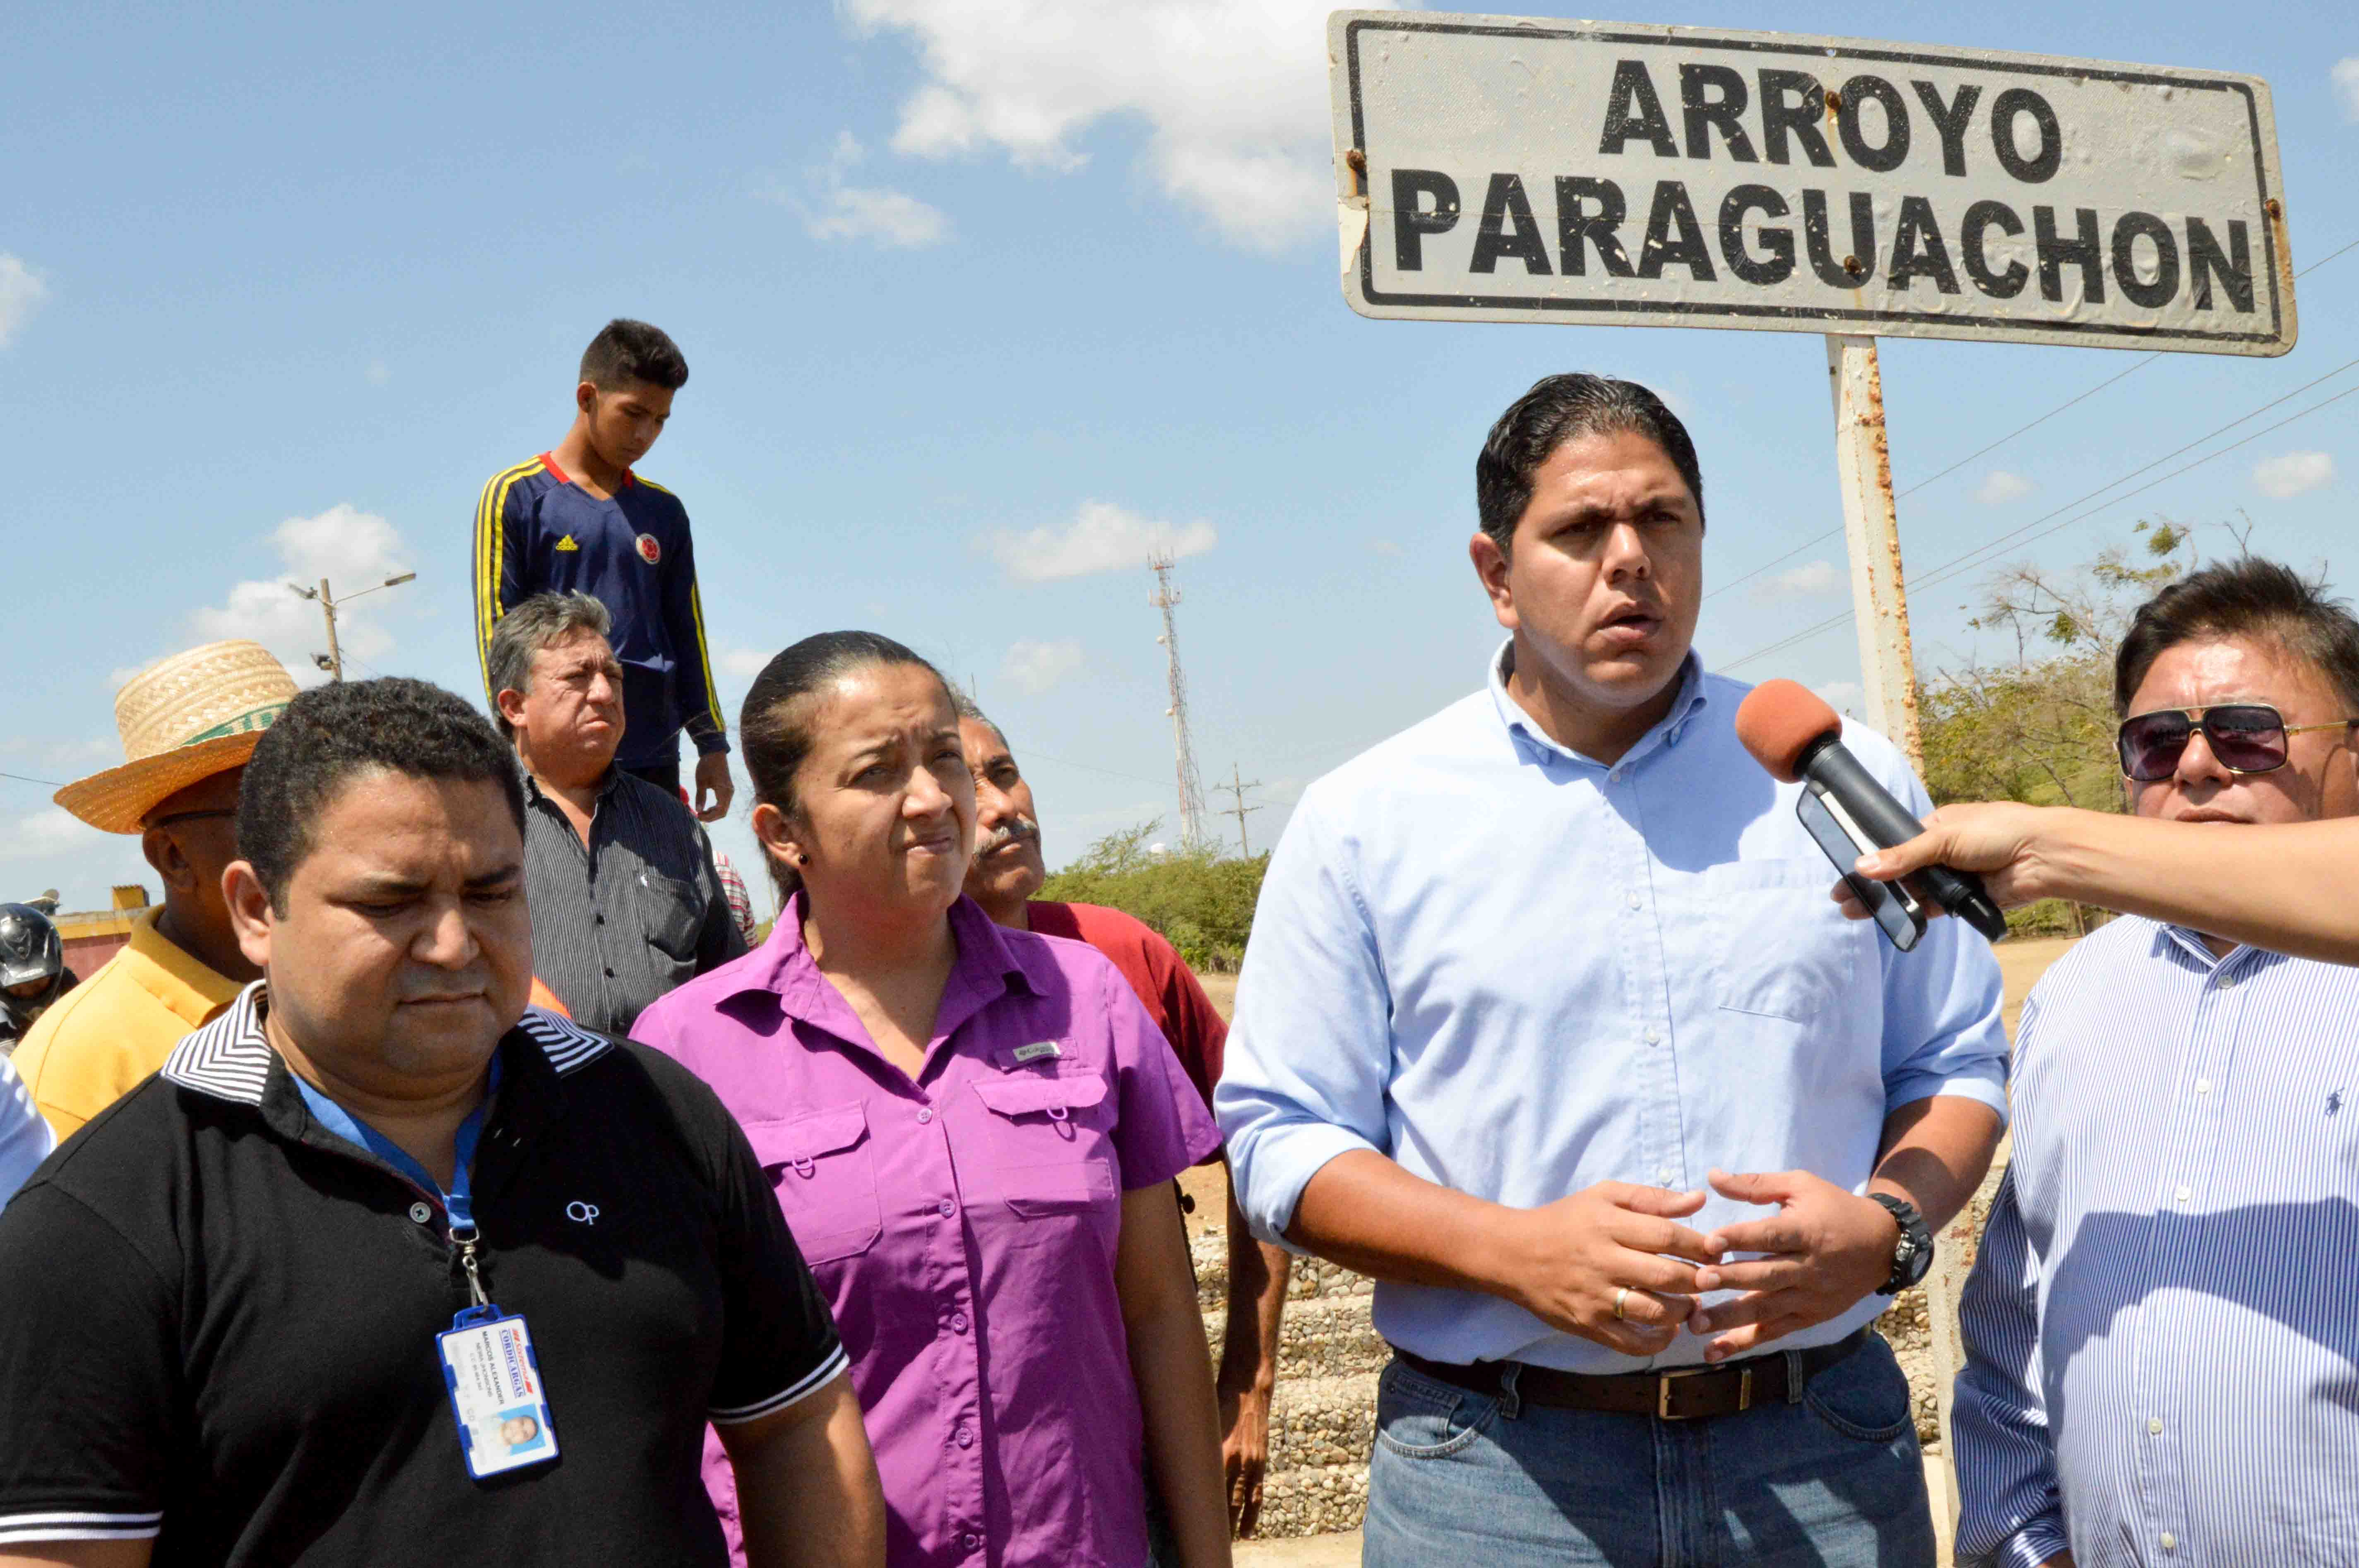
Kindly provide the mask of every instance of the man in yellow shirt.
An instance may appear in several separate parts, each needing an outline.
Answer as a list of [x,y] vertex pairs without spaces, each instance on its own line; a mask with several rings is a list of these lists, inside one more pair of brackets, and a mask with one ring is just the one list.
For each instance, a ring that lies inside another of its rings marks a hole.
[[55,801],[80,819],[108,832],[141,835],[143,854],[163,881],[164,903],[135,922],[128,946],[41,1015],[15,1054],[15,1067],[60,1141],[158,1069],[179,1041],[223,1011],[257,971],[245,957],[231,929],[222,887],[222,871],[235,857],[234,821],[242,776],[259,735],[297,694],[294,680],[261,645],[240,641],[208,644],[168,658],[131,679],[118,694],[114,712],[128,762],[59,790]]

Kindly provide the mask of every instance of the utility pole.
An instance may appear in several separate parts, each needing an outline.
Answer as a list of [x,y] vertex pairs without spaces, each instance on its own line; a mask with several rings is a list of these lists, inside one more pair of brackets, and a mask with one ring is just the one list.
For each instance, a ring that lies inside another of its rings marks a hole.
[[1246,816],[1262,808],[1259,805],[1248,806],[1245,804],[1245,792],[1260,786],[1260,781],[1244,782],[1236,765],[1233,761],[1233,784],[1226,786],[1215,786],[1216,790],[1233,794],[1235,804],[1222,813],[1236,816],[1239,826],[1241,856],[1251,859],[1246,832]]
[[1182,843],[1191,849],[1203,843],[1204,800],[1193,754],[1186,705],[1186,685],[1177,642],[1173,609],[1183,600],[1181,594],[1169,580],[1175,562],[1168,552],[1158,552],[1149,557],[1148,565],[1158,579],[1158,590],[1148,602],[1161,611],[1164,631],[1158,641],[1167,648],[1169,704],[1167,714],[1173,721],[1178,795]]
[[314,665],[330,675],[332,680],[341,682],[343,677],[337,622],[338,611],[353,600],[382,589],[398,586],[415,579],[416,573],[403,573],[387,578],[378,584],[350,596],[340,603],[332,597],[330,579],[322,578],[314,590],[288,583],[289,589],[299,597],[321,603],[325,620],[328,653],[313,654]]

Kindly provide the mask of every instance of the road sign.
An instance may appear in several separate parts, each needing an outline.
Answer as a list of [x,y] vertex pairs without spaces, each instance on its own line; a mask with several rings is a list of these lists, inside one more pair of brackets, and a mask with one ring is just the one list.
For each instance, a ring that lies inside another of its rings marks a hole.
[[2272,105],[2267,83],[2252,76],[1796,35],[1395,12],[1336,12],[1330,20],[1331,77],[1349,303],[1371,317],[1788,330],[2277,356],[2294,345],[2296,320]]

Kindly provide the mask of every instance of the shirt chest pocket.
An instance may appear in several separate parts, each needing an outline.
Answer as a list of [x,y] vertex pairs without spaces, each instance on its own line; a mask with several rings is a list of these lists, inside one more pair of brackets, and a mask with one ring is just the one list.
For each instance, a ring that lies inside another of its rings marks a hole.
[[881,1212],[864,1104],[855,1101],[785,1119],[747,1124],[746,1136],[772,1184],[783,1215],[806,1262],[813,1265],[864,1252],[881,1233]]
[[1837,875],[1824,859],[1780,859],[1728,863],[1710,868],[1703,879],[1718,970],[1712,994],[1719,1008],[1799,1022],[1812,1021],[1850,997],[1861,973],[1862,937],[1874,938],[1871,925],[1845,921],[1829,895]]
[[651,945],[674,959],[693,962],[704,918],[703,905],[695,885],[643,867],[635,873],[640,886],[643,931]]
[[995,1186],[1011,1211],[1022,1217],[1076,1213],[1118,1201],[1112,1150],[1102,1124],[1108,1085],[1100,1076],[1024,1076],[976,1080],[973,1087],[989,1113],[983,1120],[984,1160]]

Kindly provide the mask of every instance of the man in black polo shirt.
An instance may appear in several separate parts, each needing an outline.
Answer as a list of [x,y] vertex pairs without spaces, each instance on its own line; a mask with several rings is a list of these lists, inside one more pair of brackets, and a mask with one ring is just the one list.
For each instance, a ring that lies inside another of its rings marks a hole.
[[242,948],[265,973],[223,1015],[183,1041],[160,1073],[91,1122],[0,1215],[0,1564],[725,1563],[723,1540],[697,1474],[705,1422],[717,1426],[735,1465],[751,1564],[882,1564],[882,1498],[840,1343],[753,1153],[712,1092],[664,1057],[524,1007],[530,970],[517,780],[506,747],[463,701],[421,682],[388,680],[327,687],[300,696],[255,751],[224,887]]

